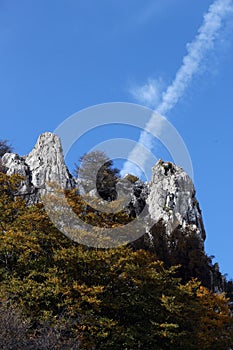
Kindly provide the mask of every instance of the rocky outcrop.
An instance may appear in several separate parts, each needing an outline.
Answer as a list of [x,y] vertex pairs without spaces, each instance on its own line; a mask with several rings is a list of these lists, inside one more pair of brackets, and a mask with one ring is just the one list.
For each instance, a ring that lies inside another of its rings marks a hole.
[[129,213],[131,217],[135,217],[136,218],[142,211],[145,208],[147,199],[149,192],[149,190],[148,185],[139,179],[137,179],[131,186],[127,186],[130,190],[129,200],[127,207]]
[[68,170],[65,164],[63,154],[61,143],[59,137],[49,132],[44,132],[39,138],[34,148],[28,155],[21,157],[13,153],[7,153],[2,156],[2,164],[4,167],[7,174],[9,175],[17,173],[24,177],[19,190],[20,194],[25,198],[28,204],[32,204],[40,201],[40,195],[44,193],[49,184],[54,183],[58,184],[63,189],[70,189],[75,186],[75,182]]
[[152,180],[149,186],[149,194],[147,200],[149,216],[150,222],[155,223],[161,221],[165,224],[167,235],[177,228],[185,230],[194,230],[202,243],[205,239],[205,232],[200,207],[195,195],[195,189],[191,178],[186,174],[182,168],[180,168],[172,163],[159,160],[153,168]]
[[[125,208],[132,217],[138,217],[146,205],[146,211],[145,220],[148,233],[150,235],[150,227],[162,222],[166,229],[168,235],[176,229],[196,231],[195,232],[202,244],[205,239],[205,232],[200,208],[197,200],[195,196],[195,189],[191,178],[179,167],[171,163],[160,160],[154,167],[151,181],[148,185],[130,174],[124,179],[119,179],[116,187],[118,194],[118,198],[125,200]],[[40,196],[45,193],[51,183],[56,183],[63,189],[71,189],[78,185],[81,192],[81,184],[71,176],[65,164],[60,138],[48,131],[40,136],[34,148],[27,156],[21,157],[13,153],[6,153],[2,158],[2,165],[8,175],[19,173],[23,178],[19,192],[26,200],[29,205],[40,201]],[[96,196],[96,189],[92,189],[88,196]],[[105,207],[109,204],[105,200]]]
[[27,203],[31,204],[35,203],[39,201],[39,194],[37,188],[32,184],[31,179],[31,172],[29,166],[25,163],[25,158],[13,153],[5,153],[2,158],[1,161],[5,173],[9,175],[18,174],[22,176],[22,179],[21,184],[18,190],[19,194],[20,195],[25,199]]
[[63,152],[61,142],[59,137],[50,132],[46,132],[41,135],[32,151],[25,157],[25,163],[29,166],[32,176],[31,181],[34,186],[38,188],[43,188],[46,184],[54,182],[58,184],[63,189],[71,189],[74,185],[74,181],[67,168],[64,161]]

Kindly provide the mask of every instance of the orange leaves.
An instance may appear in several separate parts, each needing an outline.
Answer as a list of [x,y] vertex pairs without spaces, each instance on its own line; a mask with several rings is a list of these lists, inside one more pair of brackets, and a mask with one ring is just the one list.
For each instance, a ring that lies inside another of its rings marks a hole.
[[200,327],[198,331],[198,335],[199,343],[203,350],[212,349],[227,349],[233,346],[233,320],[232,315],[229,308],[228,299],[226,299],[224,294],[214,294],[205,288],[201,286],[197,294],[201,305],[200,314]]

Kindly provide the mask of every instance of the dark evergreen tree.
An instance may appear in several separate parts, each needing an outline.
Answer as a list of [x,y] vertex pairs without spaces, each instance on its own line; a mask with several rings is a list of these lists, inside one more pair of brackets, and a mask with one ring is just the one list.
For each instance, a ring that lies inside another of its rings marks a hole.
[[196,231],[188,230],[178,229],[174,230],[168,238],[169,252],[169,262],[170,266],[175,265],[180,265],[179,274],[185,284],[191,278],[198,278],[202,283],[207,288],[211,289],[211,280],[210,271],[212,264],[211,258],[206,255],[203,249],[200,245],[200,241],[197,235]]
[[1,157],[6,153],[11,153],[13,149],[11,145],[10,145],[8,140],[0,140],[0,157]]
[[94,151],[84,155],[80,159],[80,166],[76,165],[75,174],[81,181],[81,183],[87,193],[96,188],[98,193],[104,200],[109,200],[111,201],[117,199],[116,186],[116,182],[119,175],[119,170],[113,167],[113,161],[106,156],[104,152],[98,151]]
[[181,278],[183,283],[188,282],[192,278],[197,278],[201,281],[203,285],[211,290],[212,289],[211,282],[212,259],[205,254],[195,231],[187,230],[189,229],[184,230],[180,228],[175,229],[169,236],[167,233],[163,222],[159,222],[153,226],[150,232],[153,237],[153,249],[158,259],[162,260],[167,268],[172,266],[181,265],[177,272],[177,276]]

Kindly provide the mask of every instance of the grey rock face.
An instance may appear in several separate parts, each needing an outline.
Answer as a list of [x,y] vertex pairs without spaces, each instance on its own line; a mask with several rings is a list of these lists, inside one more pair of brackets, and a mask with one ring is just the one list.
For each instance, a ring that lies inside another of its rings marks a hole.
[[32,176],[31,181],[34,186],[38,188],[42,188],[47,183],[54,182],[60,185],[61,189],[70,189],[74,186],[74,181],[71,176],[66,166],[64,161],[63,152],[61,144],[59,137],[50,132],[46,132],[41,135],[32,151],[25,157],[25,163],[29,166]]
[[128,206],[129,211],[131,216],[133,217],[137,217],[142,211],[146,205],[146,201],[148,196],[149,190],[148,185],[143,182],[144,181],[138,180],[133,184],[133,185],[131,189],[131,197],[130,195],[131,200]]
[[64,160],[61,142],[59,137],[49,132],[46,132],[41,135],[32,151],[25,157],[20,157],[16,154],[10,153],[5,154],[2,158],[2,164],[6,169],[6,173],[9,175],[17,173],[23,176],[24,178],[21,185],[20,192],[25,198],[29,204],[32,204],[40,201],[40,196],[49,185],[49,183],[56,183],[63,189],[70,189],[74,187],[75,183],[66,166]]
[[6,174],[10,175],[17,174],[21,175],[23,178],[21,185],[19,189],[19,194],[23,196],[29,204],[34,204],[32,203],[37,202],[37,191],[35,187],[33,185],[31,181],[31,174],[29,166],[25,163],[25,158],[19,156],[19,155],[12,153],[7,153],[3,155],[2,160],[2,164],[6,171]]
[[[126,198],[126,209],[132,217],[137,217],[146,205],[146,215],[145,219],[149,235],[149,228],[153,225],[162,221],[165,225],[167,234],[170,234],[175,228],[194,230],[202,243],[205,241],[205,232],[203,224],[202,217],[198,202],[195,196],[195,189],[192,181],[186,173],[182,169],[171,163],[160,161],[153,167],[153,173],[151,182],[147,184],[132,176],[127,179],[119,179],[116,186],[119,197]],[[40,136],[34,148],[27,156],[21,157],[13,153],[6,153],[1,160],[2,166],[6,169],[6,173],[10,175],[17,173],[24,177],[19,192],[26,200],[28,204],[33,204],[40,201],[40,196],[48,189],[50,183],[56,183],[63,189],[71,189],[81,185],[80,183],[71,176],[65,164],[63,154],[60,138],[48,131]]]
[[166,227],[167,234],[170,234],[173,230],[177,228],[194,230],[202,243],[205,239],[205,232],[199,204],[195,196],[195,189],[191,179],[182,169],[171,163],[160,161],[154,166],[153,171],[152,180],[150,184],[149,193],[147,200],[149,215],[149,219],[153,222],[163,221]]
[[28,166],[25,162],[25,159],[16,154],[12,153],[5,153],[2,158],[2,164],[6,169],[6,173],[9,175],[15,174],[19,174],[25,177],[25,181],[29,175],[30,171]]

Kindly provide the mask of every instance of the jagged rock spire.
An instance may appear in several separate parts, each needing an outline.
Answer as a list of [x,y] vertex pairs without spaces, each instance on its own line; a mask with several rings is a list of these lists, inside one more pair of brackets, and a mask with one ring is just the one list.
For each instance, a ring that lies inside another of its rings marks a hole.
[[[161,220],[166,227],[167,235],[177,228],[194,230],[199,238],[202,245],[205,239],[205,232],[200,208],[197,200],[195,196],[195,189],[191,178],[179,167],[169,162],[164,162],[161,160],[153,167],[153,173],[151,182],[146,184],[139,180],[135,181],[132,186],[131,193],[131,201],[128,207],[129,212],[133,216],[139,215],[144,206],[147,206],[148,213],[146,217],[148,229]],[[65,164],[63,154],[61,143],[59,137],[50,132],[44,132],[39,138],[34,148],[27,156],[21,157],[13,153],[6,153],[2,158],[2,164],[5,168],[8,175],[19,173],[24,177],[19,193],[24,196],[28,204],[33,204],[40,201],[40,197],[45,191],[49,183],[54,182],[58,184],[62,189],[71,189],[75,187],[76,182],[70,174]],[[118,186],[123,180],[120,180]]]
[[2,164],[6,169],[6,173],[10,175],[16,173],[18,173],[24,177],[20,190],[20,194],[24,195],[29,204],[37,202],[40,200],[40,196],[48,184],[54,182],[58,184],[63,189],[70,189],[74,187],[74,180],[70,174],[65,164],[63,154],[61,143],[59,137],[50,132],[46,132],[40,135],[34,148],[28,155],[21,157],[13,153],[6,153],[2,158]]
[[40,135],[35,146],[31,152],[25,157],[25,163],[29,166],[32,176],[31,181],[34,186],[39,188],[44,186],[48,182],[55,182],[60,185],[61,189],[68,189],[72,188],[74,183],[70,174],[65,164],[64,160],[62,147],[60,139],[58,136],[50,132],[46,132]]
[[183,169],[169,162],[164,162],[160,159],[153,168],[152,180],[149,186],[149,194],[147,200],[148,208],[150,219],[153,222],[163,221],[166,227],[167,234],[169,234],[176,228],[195,230],[197,235],[203,243],[205,239],[205,232],[200,207],[195,195],[195,189],[191,178],[185,173]]

